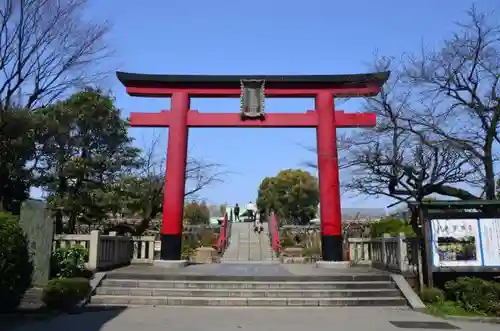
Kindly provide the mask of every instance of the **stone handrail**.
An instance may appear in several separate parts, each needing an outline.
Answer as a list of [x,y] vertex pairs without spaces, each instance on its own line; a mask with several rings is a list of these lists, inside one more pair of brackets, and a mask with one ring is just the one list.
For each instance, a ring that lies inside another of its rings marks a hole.
[[225,213],[223,219],[223,220],[220,226],[218,243],[217,244],[217,250],[222,253],[226,250],[228,242],[227,241],[228,218],[228,214],[226,213]]
[[[407,273],[417,274],[419,269],[419,246],[417,238],[407,237],[401,232],[398,236],[391,236],[387,233],[381,238],[363,238],[345,237],[344,245],[345,258],[350,261],[351,265],[367,265],[375,268],[387,270],[394,272],[409,274]],[[311,224],[307,225],[282,225],[279,227],[280,235],[285,235],[289,241],[291,233],[296,245],[288,243],[286,247],[281,251],[287,255],[299,254],[300,248],[304,248],[308,245],[319,240],[314,237],[319,234],[320,228],[320,224]],[[271,243],[275,238],[271,236],[273,225],[271,221],[269,225]]]
[[279,225],[279,221],[277,216],[274,213],[269,216],[268,226],[269,228],[269,233],[271,245],[272,250],[277,254],[279,253],[280,249],[280,244]]
[[87,249],[89,249],[90,234],[59,234],[54,236],[53,245],[53,250],[60,248],[69,248],[76,245],[79,245]]
[[[91,232],[90,237],[89,260],[89,268],[98,270],[105,269],[109,269],[115,267],[129,264],[131,262],[133,254],[133,242],[131,237],[123,236],[117,236],[114,234],[106,235],[102,235],[96,230]],[[91,252],[97,252],[97,254],[91,255]]]
[[[88,234],[79,235],[73,234],[54,235],[54,248],[68,248],[75,245],[80,245],[89,250],[88,268],[94,270],[107,269],[133,263],[153,263],[155,256],[159,253],[160,243],[154,236],[143,236],[137,237],[117,236],[113,233],[106,235],[101,235],[97,229]],[[386,235],[381,238],[348,238],[347,243],[349,250],[349,259],[352,265],[367,265],[377,268],[403,273],[418,273],[418,243],[416,238],[407,238],[402,232],[399,236],[393,237]],[[279,237],[277,233],[277,219],[272,217],[268,225],[273,249],[279,251],[280,247]]]
[[98,230],[94,230],[89,234],[62,234],[54,236],[53,245],[53,249],[62,248],[69,248],[76,245],[80,245],[88,250],[88,255],[87,268],[94,270],[99,270],[108,269],[129,264],[133,259],[136,254],[134,250],[134,242],[132,238],[127,236],[118,236],[112,232],[107,235],[103,235]]
[[416,273],[418,269],[418,243],[416,238],[408,238],[402,233],[394,238],[387,234],[380,238],[348,238],[349,252],[349,261],[353,264],[369,265],[373,267],[403,273]]
[[153,263],[155,256],[155,251],[159,252],[160,248],[160,241],[156,241],[154,236],[136,236],[132,237],[133,243],[133,250],[132,263]]

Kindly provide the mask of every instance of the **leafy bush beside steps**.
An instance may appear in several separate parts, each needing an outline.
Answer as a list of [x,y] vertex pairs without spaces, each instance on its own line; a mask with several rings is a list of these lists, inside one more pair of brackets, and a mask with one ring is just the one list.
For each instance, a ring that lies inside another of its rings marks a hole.
[[462,315],[470,316],[475,315],[500,316],[500,283],[493,281],[489,281],[474,277],[460,277],[455,280],[446,282],[444,291],[438,288],[425,288],[420,295],[422,300],[434,311],[441,314]]
[[459,277],[454,281],[450,281],[445,284],[445,290],[448,298],[453,300],[459,304],[465,311],[491,315],[500,316],[500,283],[493,281],[489,281],[474,277]]
[[420,295],[421,298],[424,303],[429,304],[444,302],[445,300],[445,292],[438,288],[424,288]]
[[28,240],[19,225],[18,218],[8,213],[0,213],[0,308],[0,312],[9,312],[15,310],[18,306],[26,290],[30,288],[32,279],[33,267],[28,247]]
[[68,311],[72,309],[90,293],[91,287],[88,279],[79,277],[80,278],[59,278],[50,280],[46,287],[43,289],[42,300],[48,308],[61,311]]
[[88,270],[85,265],[88,260],[89,254],[87,249],[80,245],[75,245],[69,248],[57,248],[52,255],[51,268],[51,274],[52,278],[71,278],[78,277],[91,278],[93,274],[92,271]]

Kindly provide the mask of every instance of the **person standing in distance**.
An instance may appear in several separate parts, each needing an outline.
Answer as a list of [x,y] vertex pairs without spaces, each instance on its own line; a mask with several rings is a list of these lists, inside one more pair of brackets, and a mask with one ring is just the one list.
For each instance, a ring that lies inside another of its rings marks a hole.
[[238,204],[239,203],[236,203],[233,209],[234,217],[235,217],[235,221],[240,222],[239,213],[240,215],[240,208]]

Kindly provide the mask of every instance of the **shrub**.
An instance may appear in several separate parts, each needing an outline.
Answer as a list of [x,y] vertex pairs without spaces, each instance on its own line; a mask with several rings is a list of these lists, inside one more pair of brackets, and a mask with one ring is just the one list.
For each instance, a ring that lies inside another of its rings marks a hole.
[[423,302],[428,303],[437,303],[444,302],[445,298],[445,294],[441,289],[432,287],[433,288],[424,288],[420,296]]
[[33,268],[28,247],[28,241],[19,225],[18,219],[10,214],[4,213],[0,213],[0,305],[0,312],[6,312],[11,311],[17,308],[25,292],[31,285]]
[[198,236],[199,240],[199,244],[198,242],[199,247],[211,247],[217,243],[217,237],[212,229],[204,229],[199,232]]
[[208,207],[205,202],[199,203],[195,201],[191,201],[184,206],[184,212],[183,219],[192,225],[206,224],[207,226],[210,222],[210,211]]
[[322,254],[322,250],[321,237],[319,232],[313,232],[307,234],[305,240],[305,246],[303,250],[303,255],[306,257],[315,258],[319,258]]
[[60,248],[56,249],[52,256],[51,267],[51,273],[53,277],[63,277],[65,278],[80,277],[88,273],[85,268],[85,264],[88,259],[88,250],[80,245],[75,245],[69,248]]
[[182,259],[189,260],[194,253],[196,249],[198,246],[198,242],[196,237],[191,233],[184,233],[182,237],[181,256]]
[[322,250],[321,245],[319,245],[313,244],[315,245],[308,246],[303,249],[303,254],[305,257],[314,258],[320,258],[322,254]]
[[449,281],[445,283],[445,287],[447,296],[455,301],[464,309],[469,312],[472,312],[488,314],[500,314],[500,283],[485,280],[475,277],[460,277],[453,281]]
[[91,287],[88,279],[84,278],[61,278],[50,280],[46,287],[43,289],[42,300],[47,307],[51,309],[63,311],[71,310],[77,304],[85,298],[89,294]]
[[410,224],[409,224],[403,220],[399,219],[391,218],[387,218],[379,221],[375,222],[370,225],[370,233],[373,238],[377,238],[381,237],[386,233],[392,236],[400,235],[398,234],[403,233],[409,237],[414,237],[415,234]]
[[289,247],[293,247],[297,246],[297,244],[296,242],[288,232],[286,232],[281,235],[279,240],[280,242],[280,247],[285,248]]

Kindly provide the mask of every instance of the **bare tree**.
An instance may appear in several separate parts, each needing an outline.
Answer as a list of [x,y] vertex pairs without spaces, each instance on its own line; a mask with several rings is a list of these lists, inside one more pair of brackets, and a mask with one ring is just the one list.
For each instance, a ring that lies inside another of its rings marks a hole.
[[5,109],[15,104],[26,109],[32,109],[50,103],[69,89],[86,86],[103,77],[107,72],[100,66],[100,62],[109,56],[110,52],[105,42],[105,38],[111,26],[106,22],[92,22],[83,18],[88,0],[4,0],[0,10],[0,71],[3,75],[0,79],[0,109]]
[[457,24],[457,31],[445,40],[441,49],[434,51],[424,49],[420,55],[408,57],[405,66],[405,79],[411,88],[419,91],[419,101],[423,106],[415,109],[412,122],[437,136],[441,143],[453,149],[462,149],[467,155],[469,166],[475,169],[475,179],[481,182],[482,194],[477,194],[456,190],[448,190],[437,192],[463,199],[495,199],[495,166],[498,159],[495,147],[500,142],[498,132],[500,113],[500,22],[490,13],[480,13],[473,6],[468,12],[467,22]]
[[[415,109],[414,97],[411,89],[407,89],[397,70],[393,70],[393,74],[378,96],[368,99],[365,104],[365,110],[377,114],[378,122],[376,128],[342,137],[340,144],[342,149],[340,162],[348,177],[343,183],[344,189],[368,196],[386,196],[402,202],[413,201],[421,201],[429,195],[436,193],[467,198],[470,193],[460,188],[460,183],[469,182],[476,170],[469,165],[467,155],[461,148],[444,143],[434,132],[413,121]],[[388,70],[394,67],[392,58],[378,57],[375,66],[377,70]],[[414,221],[417,213],[413,213]],[[417,224],[413,222],[415,230]]]
[[[165,181],[165,157],[159,157],[156,153],[156,148],[160,140],[157,135],[149,145],[148,149],[144,151],[142,166],[138,172],[135,172],[124,178],[120,185],[120,190],[123,198],[122,212],[129,217],[139,217],[140,221],[134,226],[126,224],[113,225],[107,230],[111,231],[130,232],[139,235],[150,228],[151,222],[162,212],[163,206],[163,197]],[[185,199],[196,200],[201,190],[217,183],[222,183],[228,172],[222,171],[222,165],[215,163],[208,163],[199,158],[189,157],[186,166],[186,184]]]
[[[378,96],[368,99],[365,104],[365,110],[377,113],[377,128],[341,137],[339,145],[341,150],[341,167],[348,172],[343,184],[346,190],[369,196],[386,196],[401,202],[415,201],[420,202],[429,195],[437,194],[464,200],[485,199],[495,199],[495,167],[498,155],[494,151],[499,142],[498,130],[500,111],[500,24],[490,21],[488,15],[477,12],[474,7],[468,12],[470,21],[458,25],[458,31],[444,42],[442,48],[437,51],[423,50],[421,56],[409,56],[400,67],[396,67],[390,58],[377,58],[375,68],[382,71],[393,69],[391,77]],[[409,205],[412,225],[416,235],[423,236],[418,223],[417,210]],[[475,194],[474,187],[482,189],[482,194]],[[427,258],[422,250],[424,265]]]
[[392,70],[391,78],[378,96],[367,100],[364,110],[376,112],[378,120],[377,128],[340,137],[341,168],[346,170],[343,186],[346,190],[372,196],[387,196],[402,202],[412,200],[421,201],[424,197],[435,194],[466,200],[483,199],[495,199],[495,167],[498,157],[494,147],[500,142],[497,131],[500,112],[500,25],[487,14],[478,13],[473,6],[469,13],[469,20],[464,24],[458,24],[458,31],[444,41],[442,48],[437,51],[423,50],[419,56],[410,56],[397,65],[391,58],[377,57],[375,65],[377,70]]
[[[415,102],[415,94],[402,79],[400,71],[392,58],[376,56],[374,66],[377,71],[392,70],[391,77],[382,89],[380,94],[365,101],[363,111],[377,113],[377,127],[359,132],[351,132],[339,137],[339,162],[343,173],[342,187],[344,191],[373,197],[386,196],[403,203],[410,201],[420,201],[432,194],[441,194],[465,199],[470,198],[472,194],[461,187],[462,183],[474,184],[476,168],[470,165],[468,153],[458,146],[448,144],[442,140],[440,136],[415,119],[414,113],[424,114],[420,102]],[[418,234],[417,213],[413,209],[412,217],[414,229]],[[435,109],[426,108],[426,116],[433,117]]]

